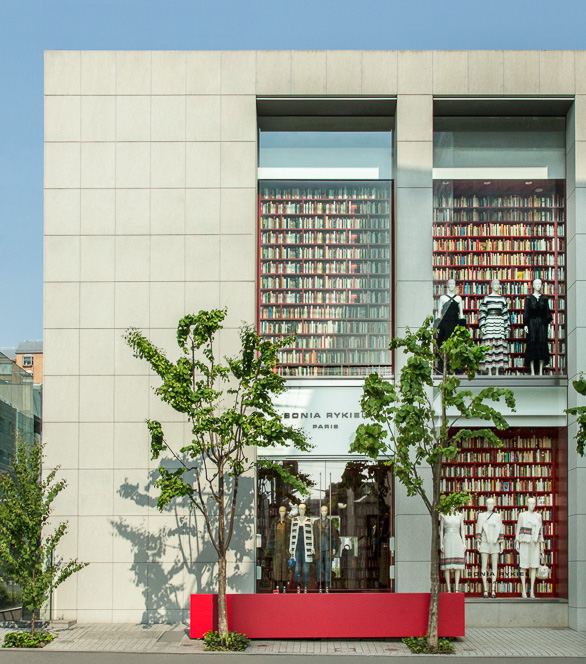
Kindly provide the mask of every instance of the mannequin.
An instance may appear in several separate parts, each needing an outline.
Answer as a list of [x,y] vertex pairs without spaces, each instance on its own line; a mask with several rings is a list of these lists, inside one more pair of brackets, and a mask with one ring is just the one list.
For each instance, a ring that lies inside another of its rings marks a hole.
[[510,332],[510,316],[507,298],[500,294],[500,281],[496,278],[491,282],[491,293],[483,298],[479,307],[479,327],[482,338],[482,345],[488,345],[489,349],[481,365],[489,374],[498,375],[500,369],[505,370],[509,367],[508,340]]
[[328,594],[331,578],[331,570],[332,558],[335,557],[338,551],[340,542],[338,530],[328,515],[328,506],[322,505],[320,512],[320,517],[313,522],[313,539],[317,555],[317,577],[320,594],[323,587]]
[[286,593],[290,570],[288,565],[290,533],[290,522],[286,515],[287,509],[285,506],[279,506],[279,516],[272,522],[269,538],[269,543],[267,549],[267,557],[272,557],[272,576],[277,592]]
[[531,375],[543,375],[543,369],[549,362],[548,326],[552,322],[553,318],[549,308],[548,298],[542,294],[542,283],[541,279],[534,279],[533,284],[533,293],[527,297],[525,301],[523,322],[526,335],[525,366],[530,368]]
[[297,588],[297,593],[301,592],[301,579],[304,587],[303,592],[307,593],[307,589],[309,584],[309,572],[310,564],[313,560],[314,551],[313,532],[310,518],[306,514],[306,505],[303,503],[299,505],[299,515],[293,518],[291,523],[289,553],[295,560],[295,580]]
[[[465,326],[466,322],[464,318],[463,309],[463,302],[461,296],[456,293],[456,283],[454,279],[449,279],[446,286],[446,294],[441,295],[438,302],[437,333],[436,341],[438,349],[452,334],[457,326]],[[443,358],[440,357],[438,364],[438,371],[443,374]]]
[[488,498],[486,502],[486,511],[478,514],[476,525],[476,538],[477,548],[481,556],[481,576],[483,587],[483,597],[488,597],[488,562],[490,557],[492,580],[491,597],[496,597],[498,563],[498,556],[502,553],[504,542],[504,528],[500,514],[494,511],[495,502],[493,498]]
[[465,569],[465,549],[466,551],[463,514],[453,511],[448,514],[440,514],[440,548],[441,554],[440,567],[444,572],[447,588],[447,592],[451,593],[451,570],[454,570],[454,592],[458,592],[461,572]]
[[536,505],[536,498],[530,497],[527,502],[527,510],[520,513],[516,524],[515,547],[519,554],[519,561],[521,572],[521,581],[522,597],[527,599],[526,582],[527,570],[529,570],[530,584],[530,598],[535,598],[534,589],[536,574],[544,548],[544,542],[541,515],[535,511]]

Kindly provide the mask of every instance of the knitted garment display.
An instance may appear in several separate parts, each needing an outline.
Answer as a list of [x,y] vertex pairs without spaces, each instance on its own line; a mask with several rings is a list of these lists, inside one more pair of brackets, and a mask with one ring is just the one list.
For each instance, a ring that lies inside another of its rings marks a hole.
[[507,369],[509,365],[508,341],[510,332],[510,317],[508,301],[503,295],[491,293],[482,299],[479,308],[479,327],[482,334],[481,344],[489,347],[480,369],[488,370],[493,369]]

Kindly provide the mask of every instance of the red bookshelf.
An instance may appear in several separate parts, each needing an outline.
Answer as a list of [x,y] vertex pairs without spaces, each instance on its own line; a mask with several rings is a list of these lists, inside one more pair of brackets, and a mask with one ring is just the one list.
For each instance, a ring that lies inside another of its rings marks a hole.
[[553,320],[549,328],[550,362],[544,372],[550,375],[566,374],[565,295],[565,184],[564,180],[520,181],[472,181],[466,180],[438,181],[434,182],[433,258],[435,307],[448,279],[455,279],[464,304],[464,314],[473,336],[480,341],[478,326],[478,310],[482,298],[490,292],[490,282],[495,278],[501,281],[501,293],[508,298],[511,315],[511,333],[509,341],[509,373],[525,373],[523,316],[524,300],[532,291],[532,280],[539,278],[543,283],[543,293],[548,297]]
[[483,510],[487,499],[493,497],[505,527],[505,541],[503,553],[499,557],[498,582],[498,596],[520,596],[520,571],[518,565],[518,555],[514,547],[515,527],[518,514],[526,509],[527,499],[533,495],[537,500],[537,509],[542,515],[546,563],[552,570],[552,578],[542,581],[536,579],[536,594],[542,597],[559,597],[565,595],[565,541],[566,525],[565,500],[566,480],[562,461],[563,451],[562,438],[558,429],[511,429],[499,435],[504,444],[496,449],[480,437],[469,441],[454,459],[445,462],[441,485],[442,491],[449,492],[467,490],[472,494],[472,502],[464,510],[467,547],[466,556],[466,570],[463,576],[461,589],[471,596],[481,596],[480,557],[474,540],[477,515]]
[[326,181],[322,182],[260,181],[259,187],[258,216],[259,220],[258,269],[258,331],[264,338],[274,338],[287,334],[297,334],[295,344],[281,350],[282,373],[289,376],[363,375],[375,368],[380,372],[391,374],[391,354],[388,348],[391,337],[391,233],[392,188],[390,181]]

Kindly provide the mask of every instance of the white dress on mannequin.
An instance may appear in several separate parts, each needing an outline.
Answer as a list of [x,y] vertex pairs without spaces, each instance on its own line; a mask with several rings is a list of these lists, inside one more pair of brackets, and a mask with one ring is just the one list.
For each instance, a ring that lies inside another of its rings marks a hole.
[[440,561],[440,568],[443,570],[451,569],[464,570],[465,566],[465,546],[461,534],[461,526],[463,518],[463,514],[458,513],[454,514],[441,514],[440,528],[442,528],[443,538],[443,550]]
[[542,518],[540,514],[536,512],[525,511],[520,514],[517,522],[516,539],[519,543],[519,565],[521,569],[539,568],[540,564],[541,544],[543,542],[542,525]]

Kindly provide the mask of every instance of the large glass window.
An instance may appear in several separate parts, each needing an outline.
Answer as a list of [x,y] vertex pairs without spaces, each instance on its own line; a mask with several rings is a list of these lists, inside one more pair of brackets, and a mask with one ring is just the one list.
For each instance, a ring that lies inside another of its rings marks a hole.
[[258,321],[260,334],[270,338],[292,333],[297,335],[295,344],[281,351],[282,373],[292,376],[348,375],[368,373],[374,366],[384,373],[390,373],[391,355],[388,347],[391,336],[391,241],[392,232],[391,132],[261,132],[259,162],[259,222]]
[[434,122],[434,169],[450,168],[481,169],[491,168],[506,169],[523,169],[524,174],[529,169],[535,169],[535,179],[560,179],[565,177],[565,119],[554,117],[435,117]]
[[481,437],[470,440],[458,452],[456,457],[447,461],[444,466],[441,484],[442,491],[450,492],[466,490],[471,494],[471,503],[463,509],[466,544],[466,570],[463,581],[466,595],[482,596],[481,558],[476,541],[477,521],[486,508],[487,500],[492,499],[503,524],[503,552],[499,555],[495,590],[501,595],[518,597],[521,593],[518,555],[515,544],[518,519],[532,497],[536,500],[536,511],[540,516],[539,540],[543,542],[543,558],[552,571],[550,578],[537,581],[535,592],[541,597],[567,597],[566,541],[567,519],[565,493],[567,488],[565,442],[562,430],[541,428],[525,429],[517,428],[501,433],[503,447],[495,448]]
[[384,591],[393,590],[391,549],[392,527],[392,494],[389,467],[355,459],[345,461],[317,460],[287,460],[282,463],[305,480],[310,490],[310,496],[302,496],[273,472],[260,469],[258,478],[257,561],[257,592],[285,591],[334,592]]
[[312,180],[324,178],[338,180],[345,179],[392,180],[392,132],[363,131],[359,132],[347,131],[261,131],[259,138],[259,157],[260,179],[268,178]]
[[489,348],[482,370],[491,375],[524,373],[535,375],[566,374],[565,321],[565,124],[561,118],[436,118],[434,126],[434,179],[433,256],[435,308],[440,340],[446,339],[457,324],[465,324],[478,341]]

